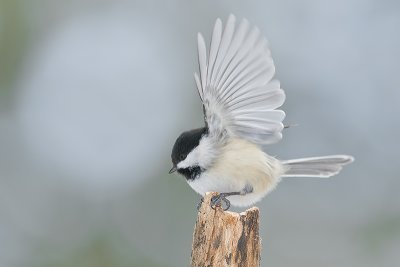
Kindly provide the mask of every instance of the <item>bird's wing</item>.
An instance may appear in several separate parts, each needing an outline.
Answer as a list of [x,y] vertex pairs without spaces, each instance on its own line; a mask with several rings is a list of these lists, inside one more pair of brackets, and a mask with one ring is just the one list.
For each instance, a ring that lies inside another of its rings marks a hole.
[[258,28],[250,26],[247,20],[243,19],[235,30],[235,17],[230,14],[224,30],[220,18],[216,21],[212,36],[210,48],[208,53],[202,34],[198,33],[198,53],[200,74],[195,73],[196,83],[203,105],[205,120],[209,130],[209,134],[222,139],[226,136],[234,136],[246,139],[256,144],[263,145],[277,142],[282,138],[283,120],[286,114],[281,110],[276,110],[284,103],[285,97],[284,91],[280,87],[279,81],[272,79],[275,73],[275,68],[266,39],[261,36]]

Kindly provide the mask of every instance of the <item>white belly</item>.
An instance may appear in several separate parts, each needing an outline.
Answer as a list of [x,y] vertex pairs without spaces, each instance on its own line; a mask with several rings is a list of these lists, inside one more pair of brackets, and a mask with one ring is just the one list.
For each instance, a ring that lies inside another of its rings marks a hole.
[[222,149],[217,161],[208,170],[204,172],[197,178],[193,180],[188,180],[189,185],[197,192],[202,195],[211,191],[220,193],[239,192],[243,190],[247,186],[253,187],[253,192],[245,195],[233,196],[227,197],[233,206],[248,206],[253,204],[258,201],[274,188],[280,180],[283,170],[282,166],[278,160],[265,154],[259,147],[244,140],[240,139],[231,139]]

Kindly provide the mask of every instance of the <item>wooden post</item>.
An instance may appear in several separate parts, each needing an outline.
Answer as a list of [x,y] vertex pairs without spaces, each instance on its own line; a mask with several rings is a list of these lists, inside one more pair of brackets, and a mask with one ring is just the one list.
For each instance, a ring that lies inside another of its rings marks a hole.
[[193,236],[191,263],[191,267],[218,267],[222,266],[239,267],[251,267],[260,266],[261,240],[259,236],[259,209],[255,207],[249,209],[239,214],[234,212],[224,211],[219,207],[212,209],[210,203],[212,196],[218,193],[207,193],[199,210]]

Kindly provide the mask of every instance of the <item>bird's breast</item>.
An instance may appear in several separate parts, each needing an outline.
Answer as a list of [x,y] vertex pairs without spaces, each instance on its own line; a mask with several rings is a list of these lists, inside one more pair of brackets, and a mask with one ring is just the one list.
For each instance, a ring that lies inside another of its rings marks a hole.
[[279,161],[263,152],[259,147],[243,139],[231,139],[222,147],[218,156],[209,169],[201,173],[196,179],[188,180],[189,185],[197,192],[203,195],[207,192],[211,191],[222,192],[235,192],[243,190],[246,186],[250,185],[253,189],[253,193],[258,194],[265,194],[274,188],[278,182],[283,170]]

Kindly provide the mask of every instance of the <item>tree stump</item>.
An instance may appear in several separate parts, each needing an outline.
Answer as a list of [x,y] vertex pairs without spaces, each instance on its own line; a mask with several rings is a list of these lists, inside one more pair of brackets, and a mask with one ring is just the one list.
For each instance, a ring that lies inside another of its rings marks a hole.
[[261,240],[259,236],[259,209],[255,207],[249,209],[239,214],[234,212],[226,211],[217,206],[215,210],[211,208],[210,203],[212,197],[218,193],[207,193],[203,200],[199,210],[193,236],[191,263],[191,267],[213,267],[226,266],[251,267],[260,266]]

